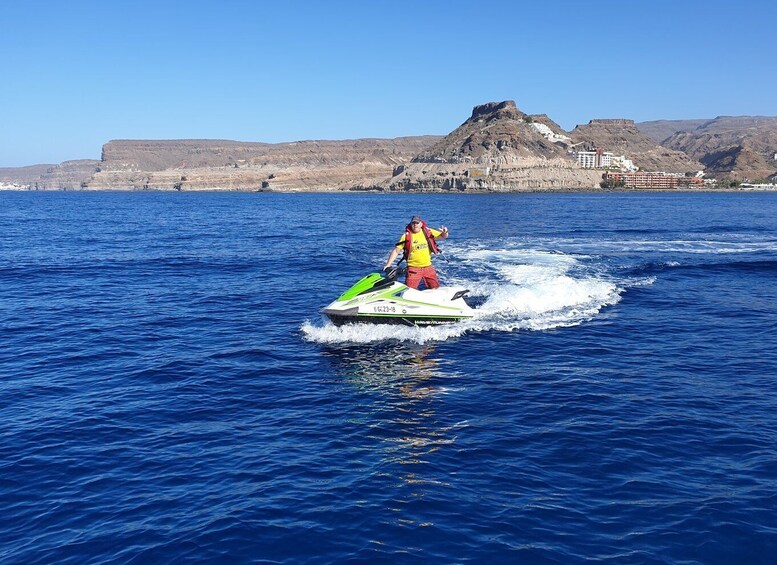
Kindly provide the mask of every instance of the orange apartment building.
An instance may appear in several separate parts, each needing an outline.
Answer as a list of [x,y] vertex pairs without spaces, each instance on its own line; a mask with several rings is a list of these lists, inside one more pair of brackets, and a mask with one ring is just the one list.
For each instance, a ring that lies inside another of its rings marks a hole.
[[687,177],[683,175],[678,175],[660,172],[645,172],[640,171],[636,172],[605,172],[602,177],[605,183],[613,185],[623,183],[622,187],[629,188],[660,189],[693,188],[699,188],[703,187],[703,179],[698,177]]

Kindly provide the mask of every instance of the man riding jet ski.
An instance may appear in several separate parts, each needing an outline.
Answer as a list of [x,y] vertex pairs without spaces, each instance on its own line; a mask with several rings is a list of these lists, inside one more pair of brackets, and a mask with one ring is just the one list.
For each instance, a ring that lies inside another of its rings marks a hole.
[[472,318],[474,312],[463,298],[469,291],[459,287],[439,287],[434,289],[418,290],[407,286],[395,279],[404,271],[395,266],[386,273],[372,273],[361,279],[322,311],[337,327],[343,324],[361,322],[385,324],[401,324],[411,326],[427,326],[455,322]]
[[[322,311],[335,325],[357,322],[386,323],[425,326],[454,322],[471,318],[474,313],[464,300],[468,290],[461,288],[441,288],[436,273],[431,263],[431,254],[440,253],[434,238],[446,239],[449,231],[444,226],[437,230],[427,228],[420,216],[413,216],[403,235],[393,249],[383,269],[385,274],[372,273],[359,281]],[[390,266],[402,249],[403,256],[399,263],[407,261],[406,285],[395,280],[405,270]],[[428,290],[417,290],[422,281]]]
[[405,232],[393,248],[387,260],[383,270],[387,271],[400,252],[404,252],[401,261],[406,261],[407,267],[406,286],[417,289],[422,281],[427,289],[433,289],[440,286],[436,272],[432,264],[432,254],[440,254],[436,239],[446,239],[448,235],[448,229],[442,225],[439,230],[429,228],[419,215],[414,215],[409,223],[405,228]]

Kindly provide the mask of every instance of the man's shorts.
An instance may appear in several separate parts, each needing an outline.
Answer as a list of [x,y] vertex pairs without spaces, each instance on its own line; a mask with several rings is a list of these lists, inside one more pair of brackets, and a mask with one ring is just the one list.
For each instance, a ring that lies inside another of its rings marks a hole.
[[427,289],[431,289],[439,287],[440,285],[436,272],[432,265],[425,267],[407,267],[406,282],[405,284],[409,287],[417,289],[422,281]]

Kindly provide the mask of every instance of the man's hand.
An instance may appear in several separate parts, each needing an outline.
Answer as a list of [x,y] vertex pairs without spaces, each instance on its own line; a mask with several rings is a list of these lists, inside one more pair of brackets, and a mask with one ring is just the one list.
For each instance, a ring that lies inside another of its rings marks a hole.
[[448,236],[448,228],[445,226],[441,226],[440,229],[441,235],[444,239],[445,238]]

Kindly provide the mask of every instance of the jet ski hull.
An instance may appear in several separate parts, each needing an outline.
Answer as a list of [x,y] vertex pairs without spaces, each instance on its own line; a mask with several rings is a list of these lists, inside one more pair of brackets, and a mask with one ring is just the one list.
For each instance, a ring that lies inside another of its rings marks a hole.
[[328,319],[337,327],[347,324],[365,323],[366,324],[379,324],[398,325],[423,327],[450,324],[471,318],[471,316],[448,317],[442,318],[425,318],[416,316],[412,317],[384,316],[373,316],[364,314],[348,315],[342,315],[324,312]]
[[336,300],[323,309],[322,313],[337,326],[356,323],[379,324],[393,324],[411,326],[432,326],[457,322],[471,318],[475,314],[462,297],[468,292],[464,289],[447,287],[422,291],[410,288],[395,280],[375,272],[360,280]]

